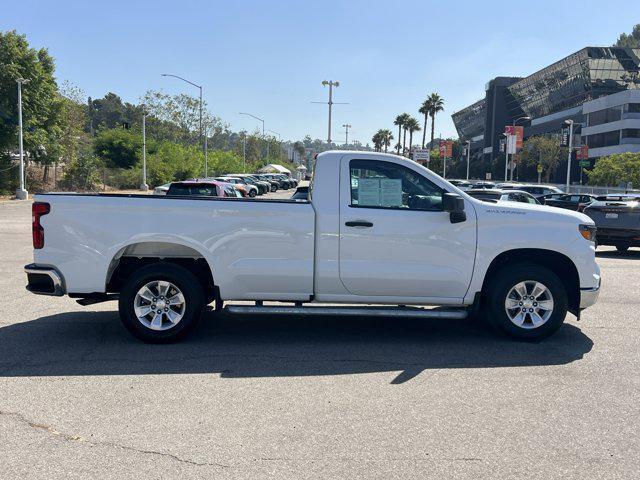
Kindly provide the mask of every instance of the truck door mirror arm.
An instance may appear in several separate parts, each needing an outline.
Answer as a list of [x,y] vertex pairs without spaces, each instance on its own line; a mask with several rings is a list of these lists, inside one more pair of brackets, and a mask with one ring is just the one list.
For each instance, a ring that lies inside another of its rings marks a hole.
[[451,223],[458,223],[466,221],[466,214],[464,210],[464,202],[463,198],[459,195],[455,193],[445,192],[443,195],[443,210],[449,212],[450,212],[450,219]]

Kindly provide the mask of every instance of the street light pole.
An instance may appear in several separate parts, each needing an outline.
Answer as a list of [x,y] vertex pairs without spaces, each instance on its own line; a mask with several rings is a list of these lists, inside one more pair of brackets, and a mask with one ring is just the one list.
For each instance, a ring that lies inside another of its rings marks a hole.
[[205,169],[205,178],[209,177],[208,176],[208,129],[206,125],[205,124],[204,133],[204,149]]
[[469,178],[470,160],[470,147],[471,143],[470,140],[467,140],[467,150],[466,154],[467,158],[466,173],[466,179],[468,182]]
[[281,141],[281,135],[279,133],[272,130],[266,130],[269,132],[274,134],[278,136],[278,141],[280,146],[280,154],[278,156],[279,159],[281,154],[282,150]]
[[349,128],[350,128],[353,126],[349,124],[343,124],[345,125],[341,125],[345,128],[345,145],[348,145],[348,138]]
[[573,139],[573,126],[574,122],[571,118],[563,123],[569,127],[569,142],[568,149],[567,168],[566,189],[566,193],[569,193],[570,182],[571,164],[572,157]]
[[[250,113],[242,112],[238,114],[249,116],[262,122],[262,135],[264,141],[265,139],[265,123],[263,119],[254,115]],[[269,154],[269,144],[267,141],[267,153],[266,157],[268,160]]]
[[146,157],[146,112],[147,111],[143,110],[142,123],[142,158],[143,162],[142,169],[142,182],[140,186],[140,191],[148,191],[149,187],[147,183]]
[[199,89],[199,134],[201,145],[202,143],[203,153],[206,149],[203,140],[203,87],[184,78],[176,75],[163,73],[161,76],[166,77],[173,77],[181,80]]
[[19,176],[20,174],[19,183],[19,187],[16,191],[16,198],[23,200],[28,198],[28,192],[25,188],[25,171],[24,160],[23,137],[22,105],[22,94],[21,92],[23,84],[27,84],[30,80],[22,78],[18,78],[16,81],[18,85],[18,110],[19,132],[19,149],[20,167]]

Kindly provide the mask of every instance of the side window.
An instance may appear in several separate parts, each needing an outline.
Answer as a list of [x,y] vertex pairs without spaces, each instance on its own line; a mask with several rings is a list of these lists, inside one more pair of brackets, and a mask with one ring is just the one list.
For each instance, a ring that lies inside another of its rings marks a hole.
[[536,197],[530,196],[526,196],[525,199],[528,203],[532,204],[536,204],[538,203],[535,198]]
[[385,208],[430,211],[442,211],[443,190],[418,173],[404,166],[389,162],[366,160],[352,160],[349,165],[350,169],[351,207]]

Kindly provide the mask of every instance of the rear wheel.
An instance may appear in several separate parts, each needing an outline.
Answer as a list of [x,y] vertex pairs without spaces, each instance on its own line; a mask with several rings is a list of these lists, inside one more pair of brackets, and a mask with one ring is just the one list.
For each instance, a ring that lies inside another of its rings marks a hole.
[[272,184],[271,187],[271,192],[276,192],[278,190],[278,186],[274,184]]
[[487,296],[487,320],[497,330],[514,338],[525,340],[540,340],[552,334],[558,330],[565,319],[568,307],[567,293],[564,285],[557,275],[545,267],[533,264],[520,264],[502,268],[491,280]]
[[129,277],[121,291],[119,301],[119,312],[122,323],[129,332],[141,340],[150,343],[167,343],[179,340],[200,321],[204,308],[204,294],[198,279],[189,271],[177,265],[166,263],[159,263],[142,268]]

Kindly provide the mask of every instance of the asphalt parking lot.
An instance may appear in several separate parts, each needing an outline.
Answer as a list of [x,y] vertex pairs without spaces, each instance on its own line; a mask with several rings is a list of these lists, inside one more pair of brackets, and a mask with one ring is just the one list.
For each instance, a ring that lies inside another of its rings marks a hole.
[[636,479],[640,470],[640,249],[621,254],[607,248],[597,250],[604,281],[599,303],[585,312],[580,322],[571,316],[556,336],[537,344],[517,343],[494,335],[467,321],[372,319],[214,317],[210,313],[197,332],[181,344],[156,346],[136,342],[120,325],[114,302],[81,308],[72,299],[35,296],[26,292],[22,266],[32,261],[29,202],[0,202],[0,285],[3,305],[0,320],[0,479],[150,478],[329,479],[381,478]]

